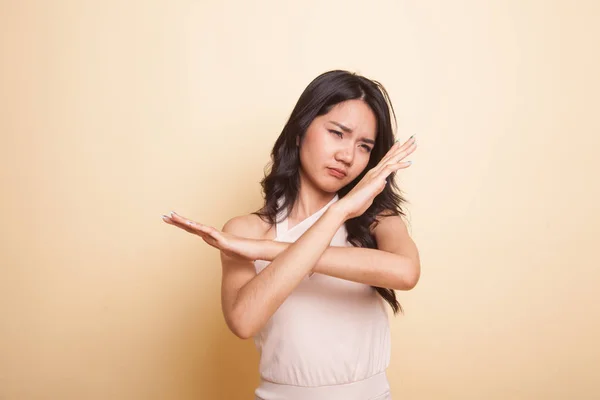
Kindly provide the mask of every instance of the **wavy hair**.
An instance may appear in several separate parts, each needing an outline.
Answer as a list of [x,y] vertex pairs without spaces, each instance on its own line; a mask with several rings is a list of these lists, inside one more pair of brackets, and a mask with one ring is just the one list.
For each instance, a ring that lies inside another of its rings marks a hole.
[[[324,73],[315,78],[305,89],[301,95],[281,133],[275,143],[271,153],[271,160],[265,169],[265,177],[260,181],[265,202],[263,207],[258,211],[253,213],[272,225],[276,224],[279,212],[278,201],[283,195],[285,201],[281,207],[286,210],[284,218],[288,215],[298,195],[300,183],[299,175],[300,163],[299,149],[296,141],[298,137],[301,143],[309,126],[316,117],[326,114],[336,105],[347,100],[360,99],[368,105],[375,115],[377,123],[376,140],[367,166],[356,179],[338,191],[339,199],[343,198],[364,176],[368,170],[376,166],[393,145],[395,141],[391,116],[396,120],[395,113],[386,89],[378,82],[348,71],[340,70],[332,70]],[[405,200],[394,180],[395,172],[387,178],[387,183],[382,192],[375,197],[371,206],[361,215],[346,221],[345,226],[348,233],[348,241],[352,246],[376,249],[377,244],[371,230],[377,223],[376,217],[381,214],[387,216],[395,215],[406,216],[401,207]],[[402,308],[393,289],[378,287],[373,287],[391,307],[394,313],[403,312]]]

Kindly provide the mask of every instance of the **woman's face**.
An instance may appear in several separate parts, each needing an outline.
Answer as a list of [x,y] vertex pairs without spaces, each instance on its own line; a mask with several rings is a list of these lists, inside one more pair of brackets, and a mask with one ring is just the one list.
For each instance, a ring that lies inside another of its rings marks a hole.
[[354,180],[367,166],[376,137],[377,124],[375,115],[368,105],[362,100],[348,100],[334,106],[329,112],[314,119],[308,128],[300,146],[301,179],[306,179],[319,189],[331,193],[336,192]]

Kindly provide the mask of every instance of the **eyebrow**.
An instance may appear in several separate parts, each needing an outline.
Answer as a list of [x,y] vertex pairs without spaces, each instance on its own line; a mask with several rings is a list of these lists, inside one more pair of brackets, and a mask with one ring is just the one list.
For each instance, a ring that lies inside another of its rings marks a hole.
[[[351,133],[353,132],[352,129],[345,126],[335,121],[328,121],[331,123],[337,126],[347,133]],[[374,145],[375,143],[375,141],[371,139],[366,138],[362,137],[364,138],[360,138],[360,141],[370,144]]]

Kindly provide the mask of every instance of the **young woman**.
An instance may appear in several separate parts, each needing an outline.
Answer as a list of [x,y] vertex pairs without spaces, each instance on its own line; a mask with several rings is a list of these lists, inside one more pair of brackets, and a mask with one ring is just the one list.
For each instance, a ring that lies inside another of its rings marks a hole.
[[386,90],[377,82],[347,71],[336,70],[324,73],[313,80],[302,94],[273,149],[270,173],[261,181],[266,203],[258,212],[230,219],[220,231],[177,215],[163,216],[164,221],[203,238],[206,243],[220,250],[222,265],[222,307],[226,323],[234,334],[244,339],[253,337],[260,352],[260,384],[255,393],[256,399],[317,400],[376,400],[391,399],[386,372],[390,357],[390,334],[385,302],[397,313],[402,310],[393,290],[409,290],[415,286],[420,277],[420,261],[417,248],[407,231],[401,206],[404,202],[394,181],[395,172],[412,164],[405,160],[417,147],[414,136],[403,143],[394,140],[391,116],[394,112]]

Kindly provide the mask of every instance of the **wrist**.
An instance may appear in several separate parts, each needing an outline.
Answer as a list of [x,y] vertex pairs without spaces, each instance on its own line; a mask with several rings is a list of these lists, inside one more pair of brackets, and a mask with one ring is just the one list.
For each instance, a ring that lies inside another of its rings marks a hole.
[[268,241],[263,239],[252,239],[253,253],[253,258],[256,260],[268,260],[268,253],[267,249]]
[[267,261],[273,261],[285,248],[285,243],[278,242],[273,240],[265,239],[257,239],[254,244],[255,246],[255,254],[257,259]]
[[327,209],[326,214],[332,215],[333,219],[334,218],[341,224],[345,223],[348,218],[348,213],[345,208],[342,202],[342,200],[339,201],[333,204]]

